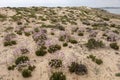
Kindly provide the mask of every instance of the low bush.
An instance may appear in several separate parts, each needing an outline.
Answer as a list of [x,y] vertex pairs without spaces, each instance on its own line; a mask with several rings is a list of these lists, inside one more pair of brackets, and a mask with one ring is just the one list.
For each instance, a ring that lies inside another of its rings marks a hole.
[[58,68],[62,66],[62,61],[59,59],[52,59],[49,63],[50,67]]
[[22,22],[17,22],[17,25],[22,25]]
[[120,73],[116,73],[115,76],[120,77]]
[[69,71],[72,73],[74,73],[78,75],[84,75],[88,73],[87,67],[85,65],[76,63],[77,62],[72,62],[70,66],[69,67]]
[[57,45],[53,45],[49,46],[48,52],[51,53],[57,52],[56,51],[61,49],[61,46],[56,44]]
[[46,51],[42,49],[38,50],[36,52],[37,57],[38,56],[42,56],[46,55],[47,51]]
[[52,31],[51,34],[51,35],[55,35]]
[[29,65],[28,68],[28,70],[33,71],[36,67],[33,65],[34,66]]
[[103,17],[103,20],[107,21],[111,20],[107,17]]
[[39,28],[35,28],[34,30],[35,32],[39,32]]
[[101,48],[104,46],[103,42],[101,41],[97,41],[94,39],[89,39],[87,43],[86,42],[86,47],[90,49]]
[[5,41],[4,44],[4,46],[12,46],[17,44],[16,41]]
[[115,27],[116,25],[112,23],[110,26],[111,27]]
[[66,36],[64,35],[63,35],[59,37],[59,41],[65,41],[66,40]]
[[87,58],[93,59],[91,60],[94,61],[96,60],[96,56],[92,55],[89,55]]
[[57,24],[55,25],[57,29],[64,31],[65,31],[65,27],[61,26],[63,25]]
[[22,71],[22,75],[25,79],[26,78],[33,76],[31,75],[31,71],[27,69],[25,69]]
[[13,69],[17,66],[15,65],[10,65],[12,66],[8,66],[8,70],[15,70]]
[[77,40],[73,39],[70,39],[69,42],[73,44],[77,44],[78,43]]
[[92,55],[90,55],[86,58],[89,58],[94,62],[99,65],[103,64],[103,61],[101,59],[97,59],[96,56]]
[[68,43],[63,43],[63,47],[67,47],[68,45]]
[[50,78],[50,80],[66,80],[66,76],[61,72],[55,72],[55,74],[54,72]]
[[0,21],[5,21],[7,18],[7,16],[2,14],[0,14]]
[[95,61],[97,65],[98,64],[99,65],[103,63],[104,62],[100,59],[96,59]]
[[16,65],[24,63],[27,61],[29,61],[29,58],[26,56],[22,56],[18,57],[15,61],[15,63]]
[[26,48],[23,48],[21,49],[20,49],[22,54],[30,53],[28,52],[30,51]]
[[119,45],[118,47],[117,43],[112,43],[111,42],[110,47],[115,50],[119,50]]
[[82,20],[82,23],[85,25],[90,25],[90,22],[87,20]]
[[43,45],[44,46],[41,46],[39,50],[36,51],[36,55],[39,56],[43,56],[47,54],[47,50],[46,52],[47,47]]
[[29,32],[24,32],[25,36],[30,36],[32,34]]
[[80,33],[79,31],[78,36],[84,36],[84,35],[81,31]]
[[22,31],[18,30],[20,31],[16,31],[16,32],[18,35],[22,35]]

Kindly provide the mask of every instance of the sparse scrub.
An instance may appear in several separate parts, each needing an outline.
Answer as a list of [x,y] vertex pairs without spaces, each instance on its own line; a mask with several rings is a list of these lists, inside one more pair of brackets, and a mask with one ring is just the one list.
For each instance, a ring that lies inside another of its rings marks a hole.
[[110,26],[111,27],[116,27],[116,25],[112,23]]
[[50,80],[66,80],[66,76],[62,73],[64,72],[55,72],[51,75]]
[[18,57],[15,61],[15,63],[16,65],[24,63],[30,60],[29,59],[27,56],[22,56]]
[[101,48],[105,46],[104,45],[102,41],[97,41],[94,39],[89,39],[87,43],[86,42],[86,47],[89,49]]
[[103,64],[103,61],[101,59],[97,59],[96,56],[92,55],[90,55],[86,58],[89,58],[94,62],[99,65]]
[[7,18],[7,16],[2,14],[0,14],[0,21],[5,21]]
[[62,65],[62,61],[59,59],[52,59],[49,63],[50,67],[57,68],[61,67]]
[[86,25],[90,25],[90,22],[87,20],[82,20],[82,23]]
[[28,70],[33,71],[36,67],[33,65],[34,66],[29,65],[28,68]]
[[63,47],[67,47],[68,45],[68,43],[63,43]]
[[25,36],[30,36],[32,34],[29,32],[24,32]]
[[48,52],[51,53],[53,53],[61,49],[61,46],[57,44],[55,45],[53,45],[49,46]]
[[70,66],[69,67],[69,71],[72,73],[74,73],[78,75],[84,75],[88,73],[87,67],[85,65],[76,63],[77,62],[72,62]]
[[65,31],[65,29],[62,25],[58,24],[56,24],[56,28],[60,30]]
[[26,48],[22,48],[20,49],[22,54],[30,53],[28,52],[30,51]]
[[102,19],[106,21],[107,21],[111,20],[107,17],[103,17]]
[[11,34],[6,35],[4,39],[4,46],[12,46],[17,44],[15,40],[13,39],[17,36],[16,35],[11,33]]
[[112,43],[111,42],[110,47],[115,50],[119,50],[119,45],[118,47],[117,43]]
[[22,25],[22,22],[17,22],[17,25]]
[[80,33],[79,31],[78,36],[84,36],[84,35],[81,31]]
[[17,66],[15,65],[10,65],[12,66],[8,66],[8,70],[15,70],[13,69]]
[[59,41],[65,41],[66,39],[66,35],[62,35],[59,37]]
[[120,77],[120,73],[116,73],[115,75],[116,77]]
[[5,41],[4,44],[4,46],[12,46],[17,44],[16,41]]
[[31,71],[28,69],[24,69],[22,72],[22,76],[25,78],[31,77],[32,75],[31,76]]
[[73,44],[77,44],[78,42],[78,41],[74,39],[70,39],[69,42]]
[[52,31],[51,34],[51,35],[55,35]]
[[34,30],[35,32],[39,32],[39,28],[35,28]]
[[42,49],[40,49],[35,52],[37,56],[43,56],[47,54],[47,51],[46,50],[41,48]]

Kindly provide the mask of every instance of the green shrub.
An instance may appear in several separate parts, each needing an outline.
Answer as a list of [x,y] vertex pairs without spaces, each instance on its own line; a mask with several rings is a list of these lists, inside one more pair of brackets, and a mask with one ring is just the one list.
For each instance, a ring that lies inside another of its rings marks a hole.
[[96,59],[95,62],[99,65],[103,63],[104,62],[100,59]]
[[51,53],[57,52],[56,51],[61,49],[61,46],[56,44],[57,45],[53,45],[49,46],[48,52]]
[[22,25],[22,22],[17,22],[17,25]]
[[24,63],[27,61],[29,61],[29,58],[26,56],[22,56],[18,57],[15,61],[15,63],[16,65]]
[[81,31],[80,33],[79,31],[78,36],[84,36],[84,35]]
[[68,43],[63,43],[63,47],[67,47],[68,45]]
[[22,71],[22,75],[25,79],[26,78],[33,76],[31,75],[31,71],[27,69],[25,69]]
[[72,63],[69,67],[69,71],[72,73],[74,73],[78,75],[84,75],[88,73],[87,67],[85,65],[76,63],[77,62],[72,62]]
[[55,74],[54,72],[50,78],[50,80],[66,80],[66,76],[61,72],[55,72]]
[[34,66],[29,65],[28,68],[28,70],[33,71],[36,67],[33,65]]
[[10,65],[12,66],[8,66],[8,70],[15,70],[13,69],[17,66],[15,65]]
[[73,44],[77,44],[78,43],[77,40],[73,39],[70,39],[69,42]]
[[57,29],[64,31],[65,31],[65,29],[62,25],[58,24],[55,25]]
[[28,52],[30,51],[26,48],[23,48],[21,49],[20,49],[22,54],[30,53]]
[[82,20],[82,23],[86,25],[90,25],[90,22],[87,20]]
[[5,21],[7,18],[7,16],[2,14],[0,14],[0,21]]
[[114,33],[119,34],[119,31],[117,30],[113,30]]
[[90,55],[87,57],[92,59],[92,61],[94,61],[96,60],[96,56],[92,55]]
[[51,35],[54,35],[53,31],[52,33],[51,31]]
[[59,59],[52,59],[49,63],[50,66],[56,68],[58,68],[62,66],[62,61]]
[[42,49],[38,50],[36,52],[37,57],[38,56],[42,56],[46,55],[47,51],[46,51]]
[[15,32],[19,35],[22,35],[22,31],[17,31]]
[[63,35],[59,37],[59,41],[65,41],[66,37],[67,36]]
[[25,36],[30,36],[32,34],[29,32],[24,32]]
[[11,16],[11,17],[13,21],[17,21],[23,18],[22,17],[21,15],[17,16],[19,15],[15,15]]
[[115,27],[116,25],[112,23],[110,26],[111,27]]
[[4,46],[12,46],[17,44],[16,41],[6,41],[5,43],[4,41]]
[[94,62],[99,65],[103,64],[103,61],[101,59],[97,59],[96,56],[92,55],[90,55],[86,58],[89,58]]
[[39,28],[35,28],[34,30],[35,32],[39,32]]
[[119,45],[118,47],[117,43],[112,43],[111,42],[110,47],[115,50],[119,50]]
[[103,17],[103,20],[107,21],[111,20],[107,17]]
[[120,73],[116,73],[115,76],[120,77]]
[[39,50],[36,51],[36,55],[39,56],[43,56],[47,54],[47,50],[46,52],[47,47],[43,45],[42,45]]
[[87,44],[86,42],[86,47],[90,49],[101,48],[104,46],[103,42],[101,41],[97,41],[94,39],[90,39],[89,39]]

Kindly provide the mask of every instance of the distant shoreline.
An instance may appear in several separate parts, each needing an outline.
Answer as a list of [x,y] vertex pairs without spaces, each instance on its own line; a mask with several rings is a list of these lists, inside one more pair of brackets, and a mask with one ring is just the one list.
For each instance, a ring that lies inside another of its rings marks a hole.
[[102,7],[104,8],[99,8],[105,10],[111,13],[120,15],[120,7]]
[[98,8],[105,9],[120,9],[120,7],[100,7]]

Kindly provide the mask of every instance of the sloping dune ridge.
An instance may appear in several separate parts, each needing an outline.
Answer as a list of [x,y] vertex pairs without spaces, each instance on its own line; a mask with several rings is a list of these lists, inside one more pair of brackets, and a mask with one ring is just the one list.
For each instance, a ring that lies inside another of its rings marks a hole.
[[32,7],[24,8],[26,7],[17,8],[13,8],[7,7],[5,8],[0,8],[0,65],[0,80],[120,80],[120,48],[119,50],[120,44],[120,15],[116,15],[100,9],[85,7]]

